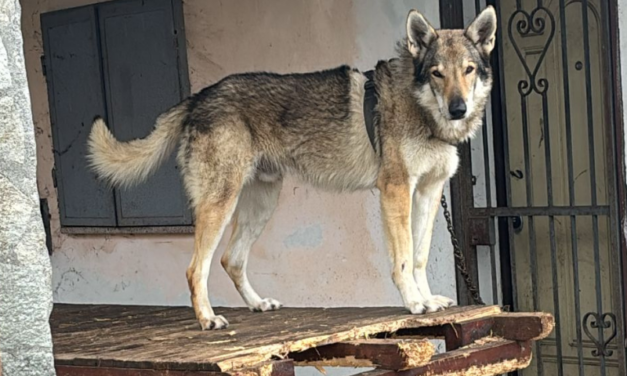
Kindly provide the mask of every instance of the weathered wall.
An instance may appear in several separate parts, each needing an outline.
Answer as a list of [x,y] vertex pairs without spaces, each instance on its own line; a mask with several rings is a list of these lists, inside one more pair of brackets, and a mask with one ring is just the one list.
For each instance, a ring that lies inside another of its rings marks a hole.
[[2,360],[0,374],[8,376],[54,375],[50,332],[48,320],[52,306],[51,281],[51,267],[45,244],[45,236],[40,213],[36,181],[36,159],[34,131],[25,69],[20,26],[20,6],[18,0],[0,0],[0,356]]
[[[231,73],[255,70],[298,72],[327,68],[347,63],[369,70],[378,60],[393,56],[395,43],[404,33],[404,19],[410,7],[422,10],[435,25],[439,25],[438,2],[430,0],[379,1],[375,0],[335,1],[249,1],[185,0],[184,5],[190,77],[193,91],[197,90]],[[380,224],[378,194],[374,192],[338,195],[321,192],[294,181],[287,181],[283,189],[279,207],[251,254],[250,275],[253,284],[263,296],[272,296],[290,306],[401,305],[400,296],[391,281],[390,267]],[[52,257],[54,301],[78,303],[128,303],[186,305],[190,304],[185,275],[194,244],[189,235],[69,236],[60,234],[56,194],[51,177],[53,158],[46,88],[39,61],[42,50],[39,13],[89,3],[84,0],[23,0],[23,30],[37,139],[39,188],[41,196],[48,199],[51,211],[54,253]],[[435,292],[455,297],[453,259],[441,213],[436,228],[429,271]],[[210,280],[210,295],[214,305],[239,306],[243,303],[218,261],[227,241],[223,240],[218,251]]]
[[[623,102],[627,97],[627,85],[624,84],[627,73],[627,0],[618,0],[619,34],[619,51],[621,72],[622,94]],[[623,111],[623,124],[627,124],[627,111]],[[624,235],[627,239],[627,222],[624,226]],[[627,146],[627,132],[624,132],[626,148]],[[626,164],[627,166],[627,149],[625,152]],[[623,109],[626,105],[622,103]]]
[[[621,82],[622,86],[621,88],[623,103],[621,104],[623,109],[623,128],[627,122],[627,111],[624,110],[627,105],[625,101],[627,98],[627,73],[627,0],[618,0],[619,36],[619,48],[620,68]],[[625,163],[627,167],[627,131],[623,130],[625,138],[624,143],[626,150],[624,151]],[[623,223],[623,232],[622,236],[627,240],[627,223]]]

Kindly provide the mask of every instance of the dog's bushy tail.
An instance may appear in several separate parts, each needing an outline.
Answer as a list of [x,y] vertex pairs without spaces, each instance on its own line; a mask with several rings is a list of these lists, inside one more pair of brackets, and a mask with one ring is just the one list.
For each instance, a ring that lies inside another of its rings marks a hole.
[[182,131],[184,118],[186,114],[186,105],[182,103],[159,116],[156,121],[155,128],[146,138],[123,142],[118,141],[110,131],[102,118],[96,118],[93,123],[91,132],[88,139],[88,159],[90,167],[96,172],[99,177],[116,187],[130,187],[143,181],[155,171],[169,156],[177,144]]

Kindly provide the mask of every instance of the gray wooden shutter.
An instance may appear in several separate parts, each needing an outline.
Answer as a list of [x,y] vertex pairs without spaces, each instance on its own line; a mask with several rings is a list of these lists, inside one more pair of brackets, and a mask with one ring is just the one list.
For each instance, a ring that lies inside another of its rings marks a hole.
[[[98,5],[102,50],[104,58],[104,72],[109,124],[118,140],[128,140],[145,137],[152,131],[156,117],[165,110],[181,101],[188,93],[186,64],[181,67],[179,40],[175,26],[172,0],[156,0],[146,1],[129,1],[105,3]],[[173,153],[170,159],[152,176],[143,184],[127,190],[116,190],[117,216],[119,226],[191,225],[191,215]]]
[[59,200],[60,220],[62,226],[116,226],[114,195],[112,191],[103,184],[98,182],[94,174],[87,169],[86,152],[86,142],[94,115],[105,115],[105,108],[99,52],[96,14],[94,8],[78,8],[70,10],[49,13],[41,15],[42,33],[44,44],[44,64],[47,81],[52,129],[56,176]]

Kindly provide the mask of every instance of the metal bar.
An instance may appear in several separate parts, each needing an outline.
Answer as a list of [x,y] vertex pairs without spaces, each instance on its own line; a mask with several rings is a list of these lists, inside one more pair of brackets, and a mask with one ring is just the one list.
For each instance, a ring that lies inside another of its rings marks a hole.
[[[527,218],[528,224],[530,260],[530,267],[532,294],[532,298],[533,310],[536,312],[540,311],[539,305],[538,282],[537,248],[534,218],[532,215]],[[539,343],[535,341],[534,346],[535,346],[537,362],[536,363],[538,375],[544,375],[544,364],[542,358],[542,349]]]
[[[492,194],[490,160],[491,160],[487,124],[485,113],[482,119],[482,136],[484,171],[486,207],[493,207]],[[495,248],[494,244],[490,244],[489,247],[491,280],[493,304],[498,304],[499,301],[498,296],[498,277],[497,273]],[[475,0],[475,14],[479,14],[481,10],[481,0]],[[495,226],[492,219],[489,226]]]
[[553,295],[554,311],[556,323],[555,330],[557,349],[557,363],[558,375],[562,376],[564,374],[563,365],[563,355],[561,329],[560,302],[559,298],[558,267],[557,248],[555,234],[554,216],[549,216],[549,235],[550,239],[551,261]]
[[[490,157],[489,142],[487,126],[485,112],[482,118],[482,131],[483,157],[485,184],[485,188],[486,206],[491,208],[492,204],[492,199],[490,165]],[[475,10],[477,14],[480,12],[480,0],[475,0]]]
[[[511,207],[511,182],[509,177],[510,167],[510,157],[508,148],[507,107],[505,84],[503,77],[503,38],[502,33],[497,33],[496,54],[493,58],[494,65],[498,67],[498,74],[495,80],[499,83],[495,89],[497,95],[493,101],[493,125],[494,139],[501,141],[495,143],[495,154],[502,155],[502,158],[495,159],[495,168],[501,173],[497,173],[497,204],[501,207]],[[509,305],[515,310],[518,304],[516,280],[516,265],[512,223],[511,218],[504,218],[499,221],[499,243],[501,259],[501,273],[504,305]],[[490,0],[490,4],[494,6],[496,11],[499,30],[505,30],[502,21],[502,15],[500,2],[496,0]],[[495,125],[498,120],[500,126]]]
[[[526,203],[528,207],[533,207],[533,192],[531,166],[529,155],[528,113],[527,112],[527,98],[525,94],[519,90],[521,97],[521,113],[522,119],[523,147],[524,161],[526,196]],[[535,227],[532,215],[528,219],[528,227],[530,263],[531,284],[532,290],[532,302],[534,311],[539,311],[538,300],[538,284],[537,257]],[[544,375],[544,364],[542,360],[542,349],[539,343],[535,342],[534,345],[536,353],[537,362],[536,363],[538,375]]]
[[[524,162],[526,195],[526,203],[528,207],[533,207],[533,192],[531,166],[529,155],[529,140],[528,125],[527,98],[525,94],[519,90],[521,97],[521,106]],[[530,267],[532,294],[532,302],[534,311],[539,311],[538,284],[538,274],[536,241],[534,221],[532,215],[528,219],[528,231],[529,241]],[[536,353],[537,363],[536,361],[537,372],[540,376],[544,375],[544,364],[542,358],[542,349],[539,343],[535,342],[534,345]],[[533,80],[534,76],[529,78]]]
[[[468,229],[465,225],[467,222],[468,208],[472,207],[472,185],[469,184],[471,177],[470,145],[467,143],[459,146],[460,164],[460,170],[455,179],[450,180],[450,187],[451,205],[456,236],[461,250],[465,258],[468,272],[474,285],[479,289],[478,268],[478,263],[476,247],[470,246]],[[456,270],[457,279],[456,279],[459,304],[466,305],[473,304],[472,294],[468,290],[464,279],[458,270]]]
[[[486,207],[493,207],[492,196],[490,160],[490,154],[488,132],[486,118],[484,114],[483,120],[482,135],[483,151],[484,167],[485,187]],[[496,257],[494,244],[489,244],[490,266],[490,270],[491,278],[493,303],[498,305],[498,279],[496,267]],[[494,222],[490,220],[490,228],[494,227]],[[479,0],[477,0],[476,4],[477,8],[479,4]],[[480,12],[478,8],[476,12]]]
[[[490,270],[491,274],[492,286],[492,293],[493,301],[492,299],[493,304],[499,304],[498,287],[498,278],[496,260],[496,250],[494,244],[489,244],[489,251],[491,267]],[[490,225],[494,227],[494,219],[491,219]]]
[[[486,119],[484,115],[483,120],[482,136],[484,165],[485,187],[486,207],[493,207],[491,187],[492,182],[490,170],[490,156],[488,132]],[[498,305],[498,277],[497,273],[495,247],[493,243],[489,245],[490,265],[493,303]],[[494,226],[494,223],[491,219],[490,223],[490,227]],[[479,0],[477,0],[477,4],[478,6]]]
[[603,206],[582,206],[572,207],[564,206],[540,207],[506,207],[484,208],[474,208],[469,212],[469,217],[504,217],[527,216],[590,216],[594,215],[601,216],[605,216],[610,214],[610,207],[605,205]]
[[[620,223],[624,215],[625,202],[624,191],[624,142],[621,104],[620,61],[618,54],[618,23],[617,0],[601,2],[602,14],[602,19],[605,25],[604,46],[608,52],[604,62],[608,76],[604,86],[607,100],[603,101],[608,105],[606,113],[608,128],[605,133],[611,147],[606,149],[607,163],[616,170],[616,175],[609,173],[608,178],[609,193],[608,200],[611,205],[610,225],[611,235],[610,242],[612,262],[612,276],[614,281],[625,281],[624,274],[625,270],[621,258],[625,249],[622,236]],[[623,311],[615,316],[618,336],[616,340],[618,344],[625,344],[624,319],[625,312],[624,285],[616,282],[613,286],[613,297],[614,307]],[[627,367],[625,363],[625,346],[618,345],[617,356],[619,364],[618,374],[627,374]]]
[[[589,162],[590,176],[591,202],[592,207],[597,205],[596,182],[595,148],[594,137],[594,126],[592,98],[591,75],[590,53],[588,11],[589,7],[588,0],[582,0],[581,5],[584,36],[584,54],[586,97],[587,118],[588,128]],[[592,216],[593,224],[593,238],[595,270],[595,283],[597,312],[600,316],[603,312],[602,293],[602,287],[600,261],[599,239],[598,228],[598,216]],[[600,357],[601,372],[601,376],[606,376],[606,366],[605,357],[602,353]],[[599,325],[598,330],[598,338],[600,343],[604,343],[604,336],[603,325]]]
[[[557,365],[558,375],[563,376],[564,372],[563,367],[563,355],[561,329],[560,303],[559,298],[558,273],[557,246],[555,236],[555,231],[554,216],[549,216],[549,234],[550,240],[551,262],[554,311],[556,320],[556,325],[555,329],[557,346],[557,356],[558,360]],[[549,89],[549,82],[544,78],[539,81],[545,83],[541,86],[545,89],[541,92],[544,133],[544,142],[547,190],[547,200],[549,206],[553,206],[552,162],[551,151],[548,105],[547,93]]]
[[591,79],[589,35],[588,32],[589,25],[588,20],[588,0],[582,0],[582,9],[583,29],[585,34],[584,41],[584,56],[586,96],[587,121],[588,129],[589,162],[590,176],[591,198],[591,206],[597,206],[596,179],[596,169],[594,143],[594,125],[593,112]]
[[[460,165],[459,172],[450,180],[450,198],[454,224],[456,235],[467,262],[468,271],[472,278],[473,283],[477,286],[479,285],[478,276],[478,266],[475,248],[469,246],[467,232],[464,225],[466,216],[469,208],[472,207],[472,185],[470,185],[471,175],[470,147],[468,143],[463,143],[458,148],[458,152],[460,156]],[[462,28],[464,23],[463,18],[463,0],[441,0],[440,4],[441,28]],[[456,279],[458,298],[460,304],[467,305],[472,303],[470,296],[463,279],[458,271],[456,271]]]
[[530,159],[529,154],[529,143],[528,124],[527,101],[526,95],[519,90],[521,97],[521,110],[522,122],[523,144],[523,154],[525,175],[524,177],[525,181],[526,195],[526,201],[527,207],[533,207],[533,195],[532,176]]
[[[528,207],[533,207],[533,191],[531,166],[529,154],[529,131],[528,122],[527,95],[530,93],[523,93],[519,84],[519,93],[521,97],[521,109],[523,142],[523,156],[525,175],[525,185],[526,203]],[[532,302],[534,311],[539,311],[538,282],[538,274],[536,241],[534,220],[532,216],[528,216],[528,223],[529,251],[530,259],[529,266],[530,268],[532,295]],[[534,342],[537,372],[540,376],[544,375],[544,364],[542,358],[542,349],[539,343]],[[533,75],[528,79],[533,80]],[[530,85],[534,85],[533,81]]]
[[[603,313],[602,296],[602,286],[601,277],[600,258],[598,224],[598,216],[592,216],[593,226],[593,238],[595,270],[595,285],[597,305],[597,311],[600,315]],[[605,355],[600,355],[601,375],[605,376],[606,372]],[[604,336],[603,325],[599,325],[598,332],[599,343],[605,343]]]
[[542,109],[544,141],[545,161],[546,182],[547,188],[547,201],[549,207],[553,206],[552,162],[551,151],[549,118],[547,93],[549,88],[549,84],[547,80],[541,79],[544,83],[545,90],[541,92],[542,102]]
[[[573,160],[570,96],[569,67],[568,60],[568,45],[566,25],[565,0],[560,0],[559,4],[561,36],[563,83],[565,127],[567,142],[567,157],[568,179],[569,205],[575,207],[574,173]],[[574,280],[575,319],[578,363],[579,376],[584,376],[584,365],[582,335],[580,294],[578,260],[577,235],[576,216],[570,215],[572,261]]]

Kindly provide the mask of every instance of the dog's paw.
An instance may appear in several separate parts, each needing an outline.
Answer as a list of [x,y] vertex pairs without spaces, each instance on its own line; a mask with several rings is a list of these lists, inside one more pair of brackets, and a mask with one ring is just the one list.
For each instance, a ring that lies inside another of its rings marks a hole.
[[426,300],[424,304],[426,309],[428,313],[441,311],[455,304],[452,299],[439,295],[435,295],[430,298]]
[[412,303],[407,306],[407,309],[413,314],[414,314],[418,315],[423,314],[426,312],[426,308],[424,304],[420,302],[415,302],[417,303]]
[[219,315],[217,316],[210,316],[207,318],[201,318],[198,320],[203,330],[215,330],[228,328],[229,323],[223,316]]
[[252,307],[251,306],[251,310],[255,312],[259,312],[274,311],[279,309],[282,307],[282,303],[274,299],[270,298],[266,298],[261,300],[258,304]]

